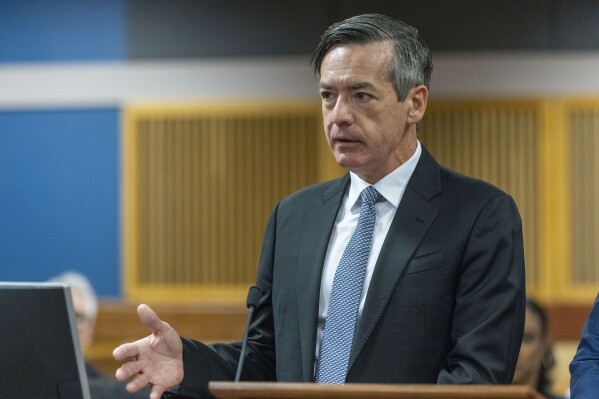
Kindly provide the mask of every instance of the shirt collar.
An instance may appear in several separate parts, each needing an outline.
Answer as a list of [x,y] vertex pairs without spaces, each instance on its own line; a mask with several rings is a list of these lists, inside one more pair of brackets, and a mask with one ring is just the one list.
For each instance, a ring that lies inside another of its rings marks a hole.
[[[421,144],[417,140],[417,148],[413,155],[404,163],[387,175],[373,185],[384,198],[396,208],[398,207],[403,194],[420,158],[422,151]],[[360,193],[367,187],[371,185],[352,172],[350,172],[351,183],[346,204],[347,204],[348,210],[352,210],[356,206],[359,211],[360,201]]]

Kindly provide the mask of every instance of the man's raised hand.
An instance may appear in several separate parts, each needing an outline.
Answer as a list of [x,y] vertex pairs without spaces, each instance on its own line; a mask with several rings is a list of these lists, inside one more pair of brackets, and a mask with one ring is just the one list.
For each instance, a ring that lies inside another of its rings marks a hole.
[[149,336],[134,342],[121,345],[113,351],[113,357],[118,361],[123,363],[121,367],[116,370],[115,376],[119,381],[130,380],[126,387],[129,392],[136,392],[149,384],[151,388],[150,399],[159,399],[165,390],[180,385],[183,379],[183,352],[181,340],[177,332],[167,323],[161,321],[154,311],[146,305],[142,304],[138,306],[137,310],[140,321],[152,332]]

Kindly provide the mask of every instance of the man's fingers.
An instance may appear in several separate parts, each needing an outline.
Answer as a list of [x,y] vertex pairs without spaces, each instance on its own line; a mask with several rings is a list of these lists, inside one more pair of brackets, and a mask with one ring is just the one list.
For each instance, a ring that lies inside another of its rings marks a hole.
[[123,381],[133,376],[142,372],[143,366],[142,362],[137,360],[133,360],[123,364],[120,368],[118,368],[115,373],[115,377],[120,381]]
[[137,341],[133,343],[128,343],[121,345],[113,350],[113,358],[117,361],[121,362],[129,358],[134,358],[138,356],[140,351],[139,352],[138,343],[140,341]]
[[[116,380],[123,381],[129,379],[126,388],[128,392],[135,392],[150,384],[152,387],[150,399],[159,399],[167,387],[153,384],[157,381],[162,381],[164,377],[163,373],[169,366],[152,367],[158,356],[176,358],[168,353],[178,350],[181,352],[180,341],[177,334],[167,323],[163,322],[149,306],[142,304],[137,307],[138,316],[142,324],[151,330],[151,335],[132,343],[126,343],[114,349],[113,356],[116,360],[123,363],[121,367],[116,370],[115,374]],[[171,345],[174,349],[168,347],[169,338],[172,342],[174,337],[179,346]]]
[[130,393],[133,393],[138,391],[148,385],[149,381],[147,376],[143,374],[138,374],[128,382],[126,386],[126,390]]
[[113,357],[115,360],[120,362],[126,360],[124,359],[131,358],[137,356],[137,350],[133,344],[129,343],[130,344],[125,344],[121,345],[113,350]]
[[157,385],[153,385],[151,389],[150,398],[151,399],[160,399],[165,390],[166,389],[162,387]]
[[[154,311],[148,306],[144,304],[139,305],[137,310],[139,318],[143,325],[149,328],[151,332],[157,334],[165,331],[168,329],[168,325],[160,320]],[[133,358],[139,355],[147,337],[131,343],[126,343],[114,349],[113,356],[117,361],[123,361],[129,358]]]

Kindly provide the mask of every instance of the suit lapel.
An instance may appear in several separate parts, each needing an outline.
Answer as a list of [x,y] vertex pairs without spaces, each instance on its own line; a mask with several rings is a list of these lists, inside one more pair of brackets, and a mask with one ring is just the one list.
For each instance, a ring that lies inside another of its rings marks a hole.
[[349,367],[350,368],[362,349],[386,306],[402,272],[440,211],[428,202],[431,198],[441,192],[440,173],[439,166],[424,148],[417,167],[414,172],[407,186],[378,258],[370,284],[362,315],[356,327]]
[[344,194],[349,182],[349,174],[335,182],[324,192],[322,205],[318,207],[311,213],[306,218],[297,271],[297,297],[302,359],[303,375],[303,381],[312,381],[314,365],[318,311],[322,270],[331,232]]

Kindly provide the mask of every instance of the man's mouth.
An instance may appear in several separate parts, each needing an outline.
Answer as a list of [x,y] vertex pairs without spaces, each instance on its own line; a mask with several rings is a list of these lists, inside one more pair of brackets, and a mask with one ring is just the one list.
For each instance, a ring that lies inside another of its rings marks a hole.
[[332,139],[335,141],[343,143],[348,143],[357,142],[360,141],[355,138],[348,136],[339,136]]

